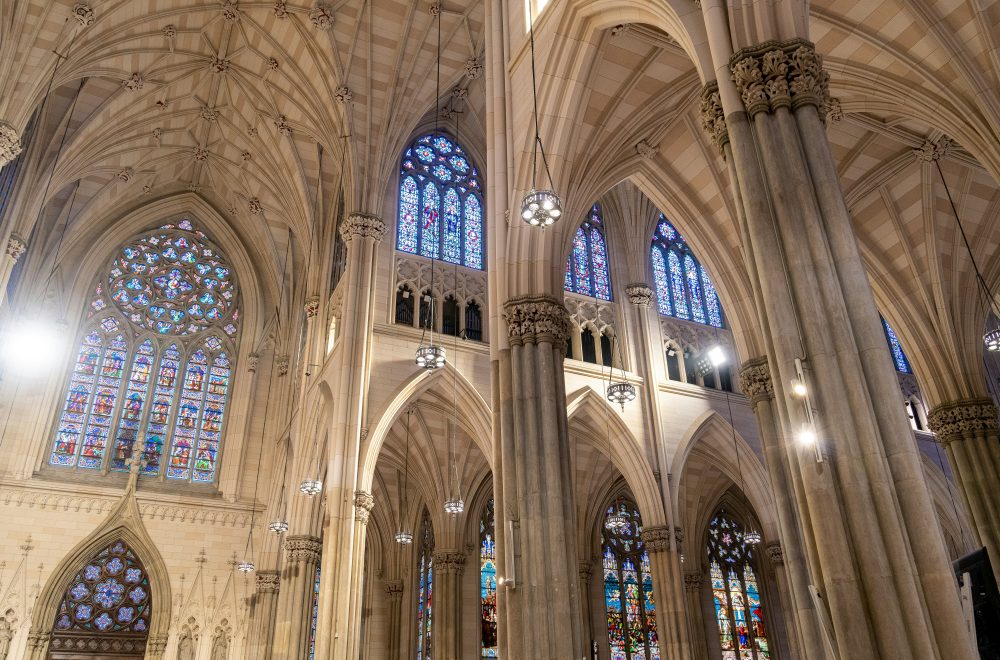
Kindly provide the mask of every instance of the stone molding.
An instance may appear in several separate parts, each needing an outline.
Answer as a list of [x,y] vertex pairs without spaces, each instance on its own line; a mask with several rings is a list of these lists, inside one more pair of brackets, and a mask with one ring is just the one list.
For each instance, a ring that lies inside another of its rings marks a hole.
[[548,343],[562,351],[569,336],[570,326],[569,314],[564,305],[551,296],[522,296],[507,301],[504,305],[504,317],[507,323],[509,341],[511,345],[519,345]]
[[147,652],[147,657],[161,657],[166,648],[168,640],[168,634],[155,634],[148,637],[146,646]]
[[829,103],[829,75],[823,67],[822,57],[817,54],[813,43],[797,38],[785,41],[768,41],[753,47],[738,51],[730,59],[731,78],[737,87],[748,115],[752,117],[762,112],[774,112],[782,107],[793,111],[805,106],[814,106],[818,110],[821,121],[825,122]]
[[643,529],[640,534],[641,539],[645,545],[646,550],[651,553],[656,553],[669,551],[671,546],[671,529],[667,526],[650,526]]
[[349,243],[355,238],[370,238],[377,242],[382,240],[386,232],[386,225],[381,219],[373,215],[355,213],[350,215],[340,226],[340,234],[344,241]]
[[940,442],[946,443],[954,441],[974,438],[977,434],[988,433],[995,435],[1000,427],[997,408],[990,398],[954,401],[937,406],[928,415],[928,426]]
[[404,586],[402,580],[390,580],[385,582],[384,586],[385,592],[390,600],[399,600],[402,595]]
[[695,592],[702,590],[703,581],[703,577],[702,573],[695,571],[690,572],[686,572],[683,574],[684,588],[686,591]]
[[762,401],[770,400],[774,398],[773,384],[770,373],[767,356],[763,356],[746,361],[742,366],[739,373],[740,389],[749,400],[753,409]]
[[448,550],[442,550],[433,552],[434,569],[437,574],[451,574],[460,575],[464,573],[466,558],[464,553]]
[[434,297],[443,300],[451,294],[461,306],[473,300],[478,303],[486,318],[487,283],[486,271],[461,268],[455,277],[443,277],[439,275],[433,279],[433,288],[431,274],[431,260],[413,255],[397,252],[395,265],[397,291],[405,285],[409,288],[412,295],[416,296],[430,289]]
[[297,535],[295,536],[289,536],[285,541],[284,546],[288,560],[296,562],[305,561],[316,563],[320,562],[322,550],[322,541],[317,537],[305,535]]
[[372,493],[361,490],[355,491],[354,503],[355,511],[355,520],[363,524],[367,525],[369,521],[371,512],[375,504],[375,501]]
[[0,121],[0,168],[15,159],[22,151],[19,134],[13,127],[6,123]]
[[649,305],[653,298],[654,294],[653,290],[646,283],[634,283],[626,286],[626,293],[628,298],[631,303],[640,306],[645,307]]
[[722,155],[724,152],[724,147],[730,141],[717,81],[711,81],[704,86],[701,97],[700,111],[702,128],[709,134],[713,143]]
[[278,593],[280,586],[280,577],[278,571],[258,571],[256,574],[256,591],[259,593]]
[[783,549],[779,543],[776,542],[766,545],[765,551],[769,559],[773,565],[778,566],[784,563]]
[[26,241],[16,234],[10,234],[6,248],[6,254],[16,262],[25,252],[27,248]]
[[247,368],[249,372],[254,373],[256,372],[259,366],[260,359],[260,355],[257,353],[252,353],[248,355],[247,364]]

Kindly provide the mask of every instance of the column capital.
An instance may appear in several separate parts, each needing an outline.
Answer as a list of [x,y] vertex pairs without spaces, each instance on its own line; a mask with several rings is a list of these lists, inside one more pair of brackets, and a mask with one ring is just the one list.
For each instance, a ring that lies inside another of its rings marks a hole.
[[403,591],[403,582],[400,580],[390,580],[385,582],[384,586],[385,592],[390,600],[398,600],[401,598]]
[[453,574],[460,575],[464,573],[466,554],[451,550],[438,550],[433,553],[434,569],[437,574]]
[[626,293],[630,302],[635,305],[645,307],[652,301],[654,292],[646,283],[634,283],[626,286]]
[[579,569],[579,575],[580,579],[588,583],[590,582],[592,575],[593,571],[593,567],[592,562],[588,561],[580,561],[578,569]]
[[753,409],[761,401],[769,400],[774,397],[773,384],[769,368],[768,360],[766,356],[751,359],[743,363],[739,373],[740,389],[749,400]]
[[310,561],[316,563],[320,562],[322,550],[322,543],[320,539],[316,537],[307,535],[296,535],[287,537],[284,544],[287,559],[294,562],[305,561]]
[[762,112],[773,112],[780,108],[789,108],[793,111],[807,105],[816,107],[822,121],[825,121],[829,97],[829,76],[823,67],[822,58],[816,53],[814,44],[800,37],[784,41],[767,41],[753,47],[743,49],[733,54],[729,61],[733,81],[736,85],[748,114],[752,117]]
[[287,354],[281,354],[276,357],[277,375],[280,377],[286,376],[289,370],[290,364],[290,356]]
[[25,252],[27,248],[26,240],[13,233],[9,236],[6,248],[6,254],[16,262]]
[[570,327],[569,313],[561,302],[551,296],[522,296],[507,301],[504,305],[504,317],[507,323],[509,341],[513,345],[548,343],[561,348],[569,337]]
[[939,405],[928,413],[928,424],[931,431],[936,435],[939,442],[946,443],[973,437],[978,433],[989,431],[996,432],[999,428],[997,408],[992,399],[983,398],[955,401]]
[[258,353],[249,353],[247,360],[247,368],[249,372],[254,373],[256,372],[259,366],[260,356]]
[[386,225],[380,218],[369,214],[353,213],[343,222],[339,230],[342,237],[345,242],[350,242],[355,238],[371,238],[377,242],[381,241],[386,232]]
[[15,159],[22,151],[19,134],[12,126],[4,122],[0,121],[0,168]]
[[684,587],[686,591],[693,592],[700,591],[703,584],[703,573],[696,571],[688,571],[683,574]]
[[363,524],[367,525],[369,521],[371,512],[374,506],[375,502],[373,495],[367,491],[359,490],[355,492],[354,502],[355,512],[355,520]]
[[320,297],[315,295],[307,298],[304,303],[304,310],[308,319],[314,318],[318,315],[320,302]]
[[275,571],[258,571],[256,574],[256,591],[260,593],[264,592],[275,593],[279,592],[280,582],[279,572]]
[[162,656],[166,648],[168,640],[168,634],[156,634],[154,635],[150,635],[147,641],[146,649],[147,657],[157,658]]
[[711,81],[703,87],[701,98],[700,110],[702,127],[708,133],[719,152],[724,154],[724,147],[730,141],[717,81]]
[[779,543],[775,542],[767,545],[765,551],[769,559],[773,565],[778,566],[784,563],[783,549]]
[[670,550],[671,532],[669,526],[651,526],[644,527],[640,534],[641,539],[645,545],[647,551],[651,553],[665,552]]

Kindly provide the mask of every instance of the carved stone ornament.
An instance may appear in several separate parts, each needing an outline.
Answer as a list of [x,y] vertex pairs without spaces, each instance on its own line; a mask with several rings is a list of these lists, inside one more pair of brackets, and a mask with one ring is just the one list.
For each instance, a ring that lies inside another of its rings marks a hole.
[[279,115],[274,124],[279,134],[287,137],[292,135],[293,131],[285,115]]
[[724,153],[724,147],[729,141],[728,129],[726,123],[717,81],[713,81],[704,86],[702,94],[700,109],[701,123],[703,128],[709,135],[713,143],[718,149],[720,153]]
[[703,583],[703,575],[699,572],[686,572],[683,574],[684,586],[685,590],[690,592],[699,591],[701,590]]
[[629,301],[633,304],[644,307],[649,305],[653,298],[654,292],[649,286],[644,283],[635,283],[626,286],[626,291]]
[[275,17],[281,19],[287,18],[289,14],[286,2],[282,1],[275,2],[272,10]]
[[354,502],[355,512],[355,520],[363,524],[368,524],[371,512],[375,504],[375,500],[371,492],[359,490],[355,492]]
[[252,158],[252,154],[248,151],[243,151],[241,154],[241,160],[244,162],[249,162]]
[[580,561],[578,568],[578,573],[581,580],[588,583],[591,579],[593,572],[593,567],[591,562],[587,561]]
[[658,152],[658,148],[647,141],[648,140],[643,139],[636,144],[635,147],[637,153],[642,159],[651,160],[655,158]]
[[789,108],[793,111],[808,105],[818,108],[821,120],[825,120],[829,98],[829,76],[822,66],[822,59],[816,52],[813,44],[800,38],[786,41],[769,41],[752,48],[744,49],[734,54],[730,60],[732,79],[736,84],[746,110],[751,117],[761,112],[773,112],[781,108]]
[[237,0],[223,0],[221,3],[222,14],[226,23],[233,24],[240,20],[240,13],[237,7]]
[[310,561],[316,563],[320,561],[322,550],[322,543],[320,539],[312,536],[300,535],[290,536],[285,540],[284,547],[289,561]]
[[332,30],[335,20],[333,10],[324,3],[318,3],[309,11],[309,19],[311,23],[316,29],[325,30]]
[[201,110],[200,115],[203,120],[213,122],[217,121],[218,117],[218,109],[207,106],[203,106]]
[[435,17],[439,16],[441,11],[441,2],[432,2],[429,8],[430,14]]
[[464,572],[466,557],[464,553],[446,550],[442,550],[433,552],[434,569],[438,574],[451,574],[460,575]]
[[546,296],[524,296],[507,301],[504,306],[504,315],[508,328],[508,337],[511,345],[548,343],[563,350],[571,328],[569,314],[564,305],[554,298]]
[[826,109],[826,117],[828,122],[835,123],[839,123],[843,120],[845,116],[840,99],[835,97],[828,98]]
[[248,355],[248,371],[252,373],[256,372],[259,366],[260,356],[256,353],[252,353]]
[[318,296],[312,296],[307,298],[304,304],[304,308],[307,318],[311,319],[317,317],[319,310],[319,306],[320,300]]
[[164,27],[161,31],[163,35],[166,39],[171,40],[175,38],[177,34],[177,30],[175,26],[171,24]]
[[750,401],[752,407],[756,406],[759,402],[772,399],[774,395],[773,387],[767,357],[759,357],[747,361],[743,364],[739,373],[740,386],[741,390]]
[[928,424],[931,431],[936,434],[938,442],[949,442],[975,438],[980,435],[996,435],[1000,425],[997,408],[991,399],[979,399],[955,401],[935,407],[928,415]]
[[771,543],[766,546],[765,550],[769,560],[770,560],[773,565],[780,565],[784,563],[783,551],[781,545],[778,543]]
[[27,248],[26,242],[20,237],[14,234],[11,234],[8,240],[6,248],[6,254],[16,262],[25,252]]
[[355,238],[371,238],[377,242],[381,241],[386,231],[386,224],[379,218],[372,215],[355,213],[350,215],[341,225],[339,230],[342,238],[346,242],[350,242]]
[[465,67],[466,75],[472,80],[477,79],[482,76],[484,69],[483,63],[481,59],[477,57],[472,57],[466,60]]
[[89,4],[80,2],[82,3],[76,3],[73,8],[73,16],[81,26],[86,27],[93,25],[96,19],[93,9]]
[[226,73],[229,69],[231,64],[229,59],[220,58],[216,56],[214,56],[211,61],[210,68],[212,72],[219,74]]
[[123,87],[131,91],[140,91],[144,86],[144,79],[140,73],[132,73],[131,76],[122,82]]
[[284,354],[276,357],[277,371],[279,377],[283,377],[287,375],[289,370],[290,360],[290,355]]
[[398,600],[401,596],[403,592],[403,582],[400,580],[390,580],[385,582],[384,588],[387,595],[390,599]]
[[343,104],[350,103],[353,99],[353,93],[347,85],[339,85],[334,92],[334,97],[338,102]]
[[248,202],[248,209],[250,213],[254,215],[258,215],[263,212],[263,207],[260,200],[256,197],[251,197]]
[[8,124],[0,121],[0,167],[15,159],[21,153],[22,149],[19,136],[16,130]]
[[942,136],[938,141],[934,142],[927,140],[919,147],[913,150],[914,156],[918,162],[933,162],[949,155],[954,147],[954,142],[946,136]]
[[280,578],[278,572],[274,571],[258,571],[256,574],[256,590],[258,593],[263,592],[268,592],[275,593],[279,591],[280,585]]
[[280,65],[279,61],[273,57],[268,57],[268,69],[271,71],[276,71],[279,69]]
[[201,147],[197,147],[193,152],[193,156],[194,160],[200,162],[204,162],[208,157],[209,153],[207,149]]
[[650,526],[643,529],[640,534],[641,539],[645,545],[647,551],[653,553],[666,552],[670,550],[671,544],[671,531],[669,527],[665,526]]
[[130,168],[123,168],[116,175],[119,180],[124,183],[129,183],[134,177],[134,171]]
[[168,641],[168,635],[164,633],[162,634],[155,634],[148,637],[146,646],[147,652],[147,657],[154,658],[162,657],[162,655],[165,651]]
[[143,195],[147,195],[151,194],[152,190],[152,185],[148,184],[145,184],[142,189],[142,193]]

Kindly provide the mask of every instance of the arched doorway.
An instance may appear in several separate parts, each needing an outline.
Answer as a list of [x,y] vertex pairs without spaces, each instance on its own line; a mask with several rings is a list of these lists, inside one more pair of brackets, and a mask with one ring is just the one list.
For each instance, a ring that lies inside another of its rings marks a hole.
[[144,658],[151,621],[152,609],[151,587],[148,574],[138,556],[124,540],[116,540],[105,547],[82,566],[64,589],[55,616],[48,656],[52,660],[123,660]]

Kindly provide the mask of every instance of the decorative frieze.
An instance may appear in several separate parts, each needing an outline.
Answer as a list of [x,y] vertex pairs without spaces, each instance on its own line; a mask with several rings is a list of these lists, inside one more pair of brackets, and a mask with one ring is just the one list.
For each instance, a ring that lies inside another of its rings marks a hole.
[[642,529],[640,537],[644,544],[647,551],[651,553],[668,552],[671,547],[671,529],[667,526],[649,526]]
[[591,297],[567,293],[565,297],[565,306],[570,318],[570,332],[579,332],[588,327],[597,335],[602,334],[610,328],[614,327],[617,317],[615,303]]
[[511,345],[549,343],[558,348],[563,348],[569,336],[570,326],[569,314],[564,306],[556,299],[548,296],[524,296],[508,300],[504,306],[504,317],[508,326],[508,337]]
[[990,398],[955,401],[935,407],[928,415],[928,424],[931,431],[936,434],[938,441],[945,443],[973,438],[981,434],[996,435],[999,427],[997,407]]
[[256,571],[256,591],[259,593],[278,593],[280,586],[280,577],[278,571]]
[[365,491],[359,490],[355,492],[354,502],[355,512],[355,520],[363,524],[367,525],[369,521],[371,512],[375,503],[372,493]]
[[750,359],[742,365],[739,376],[741,390],[754,408],[761,401],[773,399],[774,394],[767,356]]
[[451,574],[460,575],[464,572],[466,557],[465,553],[447,550],[441,550],[433,552],[434,569],[437,574]]
[[773,112],[781,108],[797,109],[809,105],[816,107],[821,119],[825,121],[829,98],[829,74],[823,69],[822,58],[816,52],[813,44],[802,39],[793,39],[786,41],[769,41],[752,48],[744,49],[734,54],[730,60],[733,81],[736,85],[748,114],[752,117],[761,112]]
[[701,99],[700,110],[702,127],[709,135],[720,153],[724,153],[724,147],[729,141],[728,132],[717,81],[712,81],[704,86]]
[[781,545],[776,542],[766,545],[765,551],[769,559],[773,565],[778,566],[784,563],[783,551]]
[[27,248],[26,242],[19,236],[15,234],[11,234],[8,239],[6,250],[7,255],[16,262],[25,252]]
[[684,589],[689,592],[696,592],[701,590],[704,580],[702,573],[694,571],[690,572],[683,573]]
[[22,149],[20,142],[20,138],[17,132],[13,127],[6,123],[0,121],[0,168],[16,158],[21,153]]
[[386,232],[386,226],[383,220],[373,215],[357,213],[352,213],[341,225],[339,231],[344,241],[348,243],[355,238],[371,238],[377,242],[381,241]]
[[654,293],[650,287],[644,283],[635,283],[626,286],[626,293],[630,302],[636,305],[646,307],[652,301]]
[[320,561],[322,550],[322,543],[320,539],[312,536],[302,535],[297,535],[286,538],[284,545],[287,557],[289,561],[306,561],[317,563]]
[[713,346],[717,345],[728,351],[732,348],[731,334],[725,330],[721,330],[705,324],[688,321],[660,314],[659,318],[660,328],[664,340],[672,340],[679,346],[689,349],[691,353],[696,355]]

